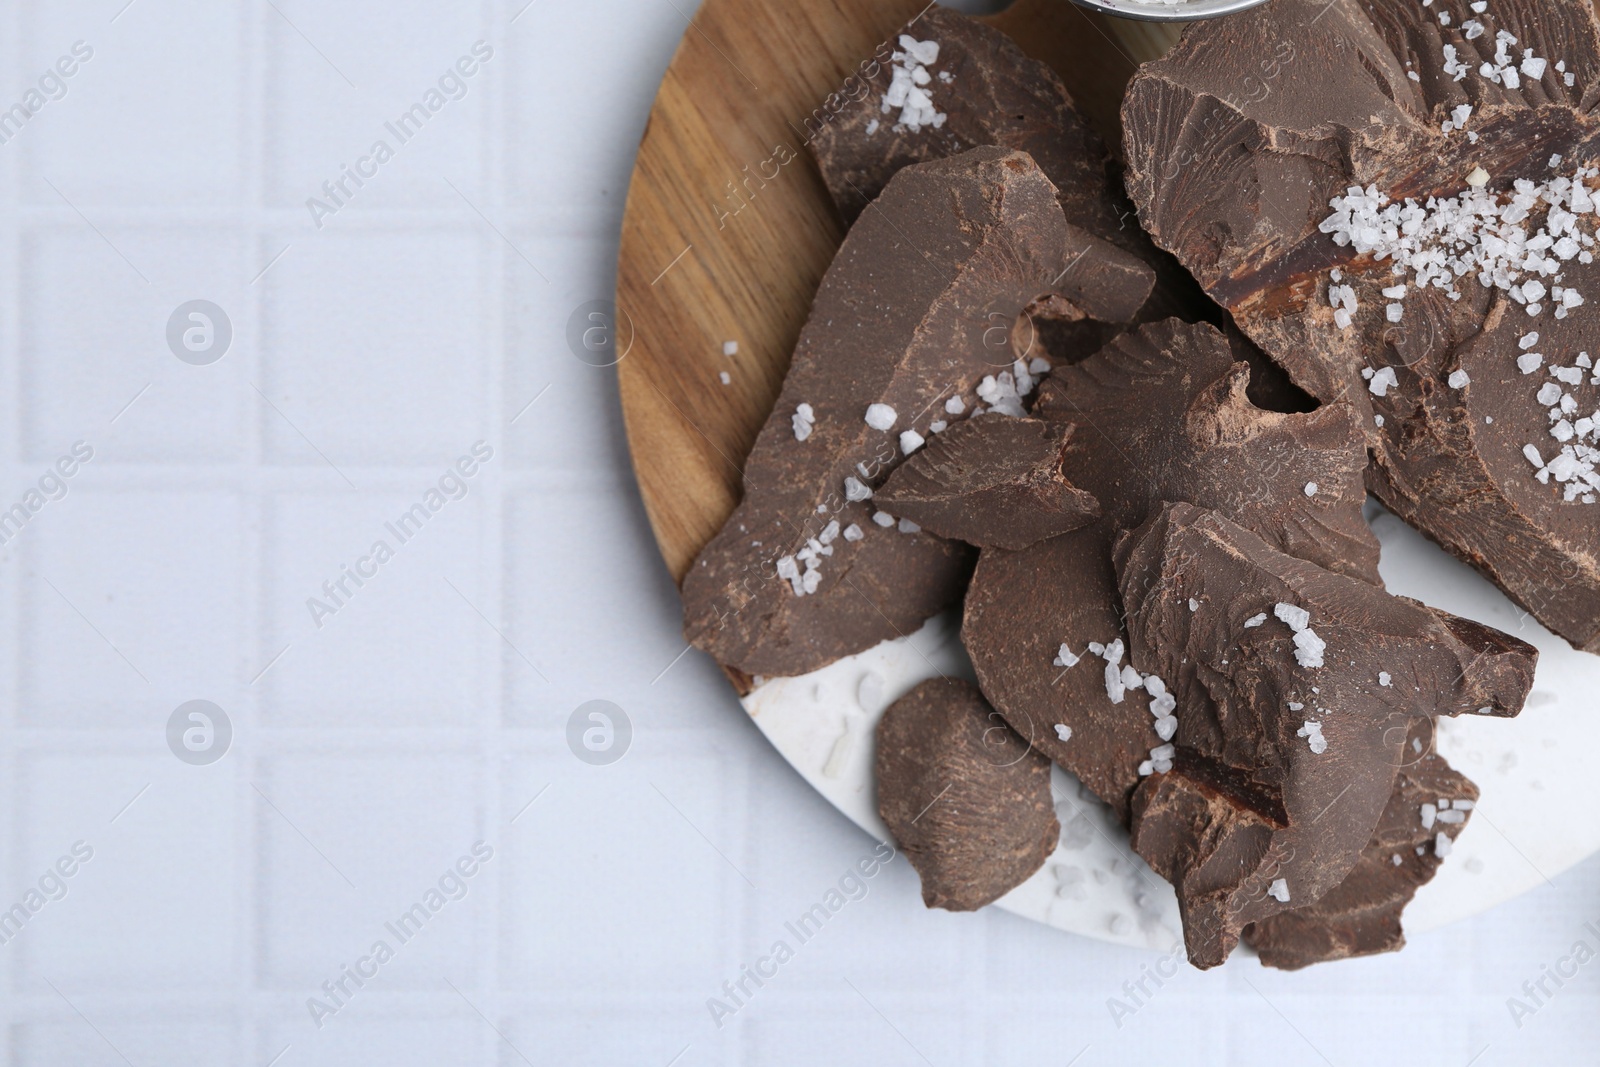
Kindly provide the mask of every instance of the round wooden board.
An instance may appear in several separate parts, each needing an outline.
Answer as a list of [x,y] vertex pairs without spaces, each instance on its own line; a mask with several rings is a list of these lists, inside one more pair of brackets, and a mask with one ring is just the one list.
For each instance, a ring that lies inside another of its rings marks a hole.
[[[618,379],[631,454],[655,538],[676,581],[737,505],[743,461],[780,391],[790,354],[843,231],[805,145],[807,122],[864,58],[925,7],[921,0],[703,0],[663,80],[638,155],[624,216],[618,282]],[[1540,647],[1541,661],[1529,705],[1518,719],[1442,722],[1440,750],[1483,788],[1478,817],[1459,843],[1463,862],[1446,865],[1406,912],[1408,930],[1424,930],[1476,913],[1537,886],[1600,848],[1600,823],[1551,820],[1547,812],[1583,809],[1587,779],[1571,774],[1567,754],[1582,747],[1599,723],[1600,658],[1583,654],[1531,622],[1487,581],[1387,515],[1374,524],[1384,547],[1383,573],[1390,590],[1521,636]],[[903,692],[939,651],[939,619],[926,629],[830,667],[786,696],[781,678],[752,693],[749,678],[728,672],[762,730],[811,785],[870,833],[881,834],[860,745],[851,772],[831,775],[841,718],[852,716],[850,695],[862,669],[882,669]],[[1174,42],[1181,27],[1113,19],[1085,12],[1065,0],[1019,0],[989,20],[1058,72],[1108,144],[1119,145],[1118,113],[1123,90],[1138,61],[1156,57]],[[998,905],[1055,927],[1123,943],[1165,947],[1176,935],[1175,904],[1163,897],[1162,915],[1121,935],[1103,925],[1107,907],[1135,915],[1137,899],[1063,906],[1044,868]],[[931,642],[909,668],[891,669],[909,642]],[[740,345],[734,357],[722,355],[727,340]]]
[[[826,100],[877,46],[929,5],[923,0],[703,0],[665,76],[641,143],[623,219],[617,291],[618,376],[630,451],[654,535],[674,579],[680,581],[699,550],[718,530],[740,498],[742,465],[777,396],[817,287],[844,234],[805,143]],[[1109,145],[1120,144],[1118,116],[1123,90],[1138,61],[1161,53],[1176,37],[1177,27],[1105,18],[1061,0],[1020,0],[988,21],[1012,35],[1026,53],[1052,65]],[[738,342],[737,356],[723,356],[725,341]]]

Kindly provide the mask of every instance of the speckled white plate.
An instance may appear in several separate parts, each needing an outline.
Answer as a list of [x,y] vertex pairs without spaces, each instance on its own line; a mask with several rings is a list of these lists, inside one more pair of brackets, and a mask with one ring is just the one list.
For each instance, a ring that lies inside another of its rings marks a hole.
[[[1422,889],[1404,915],[1407,932],[1419,933],[1486,910],[1543,882],[1600,849],[1600,820],[1568,816],[1588,810],[1594,795],[1580,762],[1600,720],[1600,657],[1576,651],[1533,621],[1487,581],[1387,513],[1373,506],[1368,513],[1383,550],[1380,570],[1389,590],[1511,633],[1539,647],[1540,660],[1529,704],[1517,719],[1442,719],[1438,733],[1438,751],[1477,783],[1483,793],[1471,820],[1434,881]],[[972,669],[958,638],[959,618],[954,613],[931,620],[921,630],[801,677],[766,681],[744,699],[745,708],[778,750],[830,802],[869,833],[883,839],[889,833],[877,814],[872,769],[872,740],[877,719],[887,705],[924,679],[941,674],[973,678]],[[1052,782],[1062,831],[1057,849],[1034,876],[995,905],[1065,931],[1127,945],[1169,950],[1182,941],[1172,888],[1130,851],[1126,833],[1074,777],[1056,767]]]

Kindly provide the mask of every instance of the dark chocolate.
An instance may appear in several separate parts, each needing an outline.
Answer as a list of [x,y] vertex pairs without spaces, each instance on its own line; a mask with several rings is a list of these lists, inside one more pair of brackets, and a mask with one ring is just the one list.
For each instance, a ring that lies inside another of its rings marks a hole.
[[[1260,533],[1281,550],[1376,584],[1378,546],[1362,517],[1364,450],[1355,414],[1345,405],[1329,404],[1306,414],[1257,409],[1246,396],[1251,374],[1222,333],[1209,326],[1169,321],[1140,328],[1079,365],[1057,368],[1042,387],[1034,416],[1077,427],[1066,448],[1064,475],[1098,500],[1104,514],[1092,524],[1018,552],[984,550],[967,596],[962,636],[986,696],[1028,741],[1075,774],[1125,820],[1139,765],[1160,741],[1154,732],[1145,691],[1129,691],[1120,705],[1111,703],[1102,676],[1103,663],[1085,651],[1089,641],[1107,645],[1123,634],[1111,545],[1119,532],[1139,525],[1162,500],[1185,501],[1216,510]],[[1069,668],[1054,663],[1062,642],[1085,661]],[[1055,724],[1070,726],[1071,740],[1059,741]]]
[[[1066,87],[1047,65],[1027,57],[1005,33],[957,12],[934,6],[900,29],[863,70],[862,91],[835,100],[842,108],[806,123],[810,147],[841,217],[852,223],[901,168],[989,145],[1029,152],[1054,185],[1067,220],[1096,236],[1125,246],[1138,227],[1115,202],[1106,169],[1108,155],[1105,145],[1075,109]],[[900,107],[884,110],[882,102],[891,85],[894,68],[890,50],[899,51],[901,35],[939,44],[938,58],[928,69],[932,79],[924,87],[945,119],[941,125],[911,129],[899,124]]]
[[1116,557],[1132,664],[1161,677],[1176,700],[1177,726],[1170,772],[1148,774],[1132,799],[1133,848],[1177,889],[1189,959],[1202,969],[1223,963],[1245,925],[1319,900],[1344,880],[1371,839],[1390,800],[1414,724],[1440,714],[1515,715],[1531,687],[1537,652],[1519,640],[1288,555],[1217,513],[1171,503],[1118,543]]
[[1026,418],[990,416],[965,420],[932,437],[926,446],[895,470],[875,499],[890,512],[910,519],[936,535],[982,547],[1021,548],[1085,525],[1100,513],[1093,496],[1071,485],[1061,473],[1062,455],[1073,426]]
[[[1115,320],[1132,316],[1144,301],[1153,277],[1143,263],[1065,222],[1050,183],[1027,155],[991,147],[902,170],[852,230],[821,284],[776,405],[746,462],[742,503],[689,569],[682,586],[687,638],[722,663],[752,675],[799,675],[916,629],[925,619],[958,601],[972,565],[969,547],[900,525],[880,526],[873,519],[882,510],[861,495],[902,460],[904,430],[928,436],[933,420],[954,418],[942,405],[959,396],[966,413],[975,409],[979,381],[1015,364],[1010,338],[995,351],[985,343],[996,321],[1013,323],[1024,308],[1044,295],[1067,301],[1087,315]],[[891,408],[894,421],[886,431],[866,422],[871,405]],[[1064,271],[1072,263],[1096,268]]]
[[879,813],[920,877],[925,905],[956,911],[974,910],[997,900],[1037,871],[1054,848],[1061,830],[1052,803],[1049,762],[1006,726],[972,685],[957,679],[928,679],[887,708],[877,727],[875,762]]
[[[860,80],[829,101],[839,109],[819,111],[804,123],[809,146],[842,218],[853,223],[901,167],[991,145],[1029,152],[1054,185],[1068,222],[1139,257],[1156,271],[1160,281],[1140,316],[1140,322],[1172,316],[1221,320],[1216,308],[1171,256],[1155,247],[1141,228],[1103,141],[1086,123],[1059,77],[1048,65],[1028,57],[1006,34],[968,16],[936,6],[920,13],[862,68]],[[893,55],[903,34],[940,46],[926,89],[944,119],[941,125],[911,129],[899,124],[900,107],[884,110],[882,102],[893,81]],[[1041,340],[1055,358],[1077,359],[1096,350],[1114,331],[1053,322],[1049,309],[1040,309],[1037,326]]]
[[[1470,819],[1472,809],[1461,804],[1476,804],[1479,789],[1432,750],[1434,724],[1422,719],[1414,725],[1389,801],[1369,842],[1344,880],[1314,904],[1288,910],[1245,927],[1242,936],[1266,966],[1293,971],[1315,963],[1400,950],[1405,944],[1401,913],[1420,887],[1430,881],[1444,860],[1438,842],[1441,834],[1452,844]],[[1444,810],[1459,813],[1439,819]]]
[[[1168,56],[1144,66],[1129,88],[1123,109],[1129,190],[1155,243],[1172,252],[1298,384],[1322,400],[1345,399],[1361,411],[1374,453],[1370,487],[1393,512],[1481,571],[1545,625],[1582,649],[1600,652],[1600,503],[1592,486],[1559,474],[1540,482],[1523,449],[1532,444],[1548,463],[1562,446],[1535,395],[1555,365],[1572,367],[1578,352],[1600,355],[1600,266],[1573,257],[1540,283],[1549,291],[1537,316],[1501,289],[1481,286],[1475,272],[1459,278],[1457,300],[1439,288],[1409,286],[1398,323],[1389,319],[1387,289],[1412,279],[1392,273],[1391,262],[1337,243],[1318,226],[1334,212],[1329,203],[1352,187],[1373,188],[1393,200],[1460,197],[1475,173],[1506,204],[1518,181],[1545,182],[1599,163],[1600,27],[1591,4],[1574,0],[1496,0],[1485,13],[1462,13],[1443,26],[1439,9],[1408,0],[1280,0],[1224,19],[1192,24]],[[1349,329],[1338,326],[1329,296],[1335,268],[1358,302]],[[1526,376],[1516,367],[1522,339],[1536,331],[1544,364]],[[1600,395],[1586,376],[1571,389],[1578,419],[1595,411]],[[1589,301],[1558,318],[1555,285],[1573,288]],[[1502,31],[1516,37],[1505,64],[1494,58]],[[1548,203],[1532,204],[1529,232],[1549,219]],[[1394,374],[1392,386],[1375,389],[1363,374]],[[1579,212],[1582,234],[1593,235],[1593,213]],[[1591,499],[1567,500],[1565,490],[1576,483]],[[1513,72],[1485,78],[1483,65]]]

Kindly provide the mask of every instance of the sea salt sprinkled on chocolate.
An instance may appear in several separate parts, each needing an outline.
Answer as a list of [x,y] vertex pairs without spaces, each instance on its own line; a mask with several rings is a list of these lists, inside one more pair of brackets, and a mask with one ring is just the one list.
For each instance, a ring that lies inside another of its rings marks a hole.
[[723,356],[730,357],[737,355],[739,349],[739,345],[737,341],[725,341],[722,347]]
[[894,517],[883,511],[879,510],[872,515],[873,522],[882,527],[888,528],[895,525],[895,521]]
[[1322,734],[1322,727],[1320,722],[1307,720],[1297,732],[1297,736],[1307,738],[1309,749],[1316,754],[1322,754],[1328,747],[1327,742]]
[[1378,679],[1379,685],[1383,687],[1390,687],[1392,684],[1392,676],[1387,672],[1379,672]]
[[1080,657],[1072,652],[1068,644],[1062,643],[1059,648],[1057,655],[1054,661],[1054,665],[1069,668],[1076,665],[1079,661]]
[[1254,628],[1263,625],[1267,619],[1267,614],[1263,612],[1249,618],[1243,624],[1244,628]]
[[844,481],[844,485],[847,501],[854,502],[864,501],[872,498],[874,492],[860,480],[852,476],[847,476]]
[[719,373],[719,381],[725,386],[731,384],[731,376],[729,372],[723,371]]
[[963,400],[960,396],[953,396],[944,403],[944,410],[949,414],[958,416],[964,413],[965,409],[965,404]]
[[1435,855],[1442,859],[1449,855],[1453,847],[1453,843],[1450,837],[1444,832],[1440,831],[1435,837],[1434,841]]
[[1321,668],[1324,664],[1323,654],[1327,644],[1312,630],[1308,628],[1295,633],[1293,639],[1297,663],[1303,668]]
[[1198,611],[1199,605],[1199,601],[1192,597],[1188,599],[1188,608],[1191,613]]
[[1054,729],[1060,742],[1065,742],[1070,740],[1073,732],[1070,726],[1063,724],[1055,724]]
[[911,455],[925,444],[925,438],[915,430],[905,430],[899,436],[899,443],[902,454]]
[[843,530],[843,536],[847,542],[856,542],[862,540],[865,535],[863,531],[859,525],[852,523]]
[[1286,903],[1290,901],[1290,892],[1285,878],[1278,878],[1271,883],[1268,892],[1270,896],[1282,903]]
[[898,42],[901,50],[892,54],[893,69],[891,85],[882,99],[881,112],[886,113],[901,108],[897,126],[916,131],[925,126],[936,128],[943,126],[947,118],[934,105],[931,93],[926,87],[933,79],[927,68],[937,62],[940,50],[939,43],[932,41],[919,41],[908,35],[900,35]]
[[898,528],[901,533],[906,534],[914,534],[920,532],[921,528],[918,524],[907,518],[900,518],[898,521]]
[[1317,482],[1314,481],[1306,483],[1304,487],[1304,494],[1308,497],[1314,497],[1319,490],[1319,486]]
[[894,408],[886,404],[880,403],[872,403],[866,410],[864,418],[867,425],[878,430],[887,431],[892,428],[897,418],[897,414]]
[[1437,815],[1437,806],[1431,803],[1423,803],[1420,807],[1420,812],[1421,826],[1425,829],[1430,829],[1434,826]]
[[1288,625],[1293,632],[1300,632],[1309,625],[1310,615],[1307,610],[1288,603],[1280,602],[1274,606],[1274,616]]
[[806,441],[811,434],[815,419],[815,415],[810,403],[800,403],[791,419],[794,435],[797,441]]
[[1397,385],[1398,380],[1395,370],[1389,367],[1385,367],[1376,371],[1369,380],[1369,389],[1372,394],[1380,398],[1386,396],[1388,389]]
[[1119,704],[1123,702],[1125,695],[1125,687],[1123,682],[1121,669],[1115,664],[1107,662],[1105,669],[1105,684],[1108,697],[1112,704]]
[[1447,383],[1453,389],[1461,389],[1470,383],[1470,378],[1467,372],[1462,369],[1457,369],[1448,376]]

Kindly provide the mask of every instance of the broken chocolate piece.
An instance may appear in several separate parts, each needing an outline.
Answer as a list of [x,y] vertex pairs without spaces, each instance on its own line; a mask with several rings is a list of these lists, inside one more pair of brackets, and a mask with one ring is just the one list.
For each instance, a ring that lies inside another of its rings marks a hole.
[[1316,903],[1282,912],[1244,928],[1243,936],[1265,965],[1290,971],[1321,962],[1399,950],[1405,943],[1401,920],[1403,910],[1420,887],[1432,879],[1449,850],[1441,851],[1440,836],[1452,843],[1464,828],[1478,798],[1478,788],[1432,750],[1432,723],[1422,719],[1415,724],[1403,755],[1406,761],[1396,775],[1393,792],[1370,842],[1346,877]]
[[[988,145],[1028,152],[1053,183],[1068,221],[1101,238],[1116,243],[1138,228],[1121,217],[1109,193],[1106,146],[1078,114],[1064,85],[1047,65],[1027,57],[1005,33],[959,13],[934,6],[893,35],[894,48],[902,58],[866,64],[865,90],[830,117],[819,113],[806,123],[810,147],[841,216],[852,223],[901,168]],[[902,35],[938,46],[936,60],[925,66],[930,80],[917,88],[930,95],[933,108],[944,118],[914,128],[901,121],[902,106],[886,103],[898,69],[919,65],[903,50]]]
[[[1064,475],[1099,502],[1104,516],[1090,525],[1019,552],[983,551],[966,600],[963,638],[987,698],[1029,742],[1076,775],[1125,820],[1139,765],[1161,741],[1145,708],[1153,697],[1148,690],[1129,691],[1114,703],[1103,676],[1104,662],[1085,651],[1090,642],[1109,647],[1123,632],[1111,547],[1117,533],[1141,524],[1160,501],[1185,501],[1216,510],[1260,534],[1280,550],[1377,584],[1378,546],[1362,517],[1364,450],[1355,414],[1344,404],[1330,404],[1308,413],[1271,412],[1256,408],[1246,396],[1251,374],[1219,330],[1169,320],[1121,337],[1095,356],[1074,366],[1057,368],[1041,389],[1034,416],[1077,427],[1066,449]],[[1069,666],[1057,662],[1061,644],[1084,662]],[[1063,744],[1051,728],[1058,723],[1071,727],[1073,740]]]
[[1133,665],[1159,675],[1176,699],[1177,726],[1169,773],[1154,772],[1138,787],[1132,806],[1132,846],[1177,889],[1189,959],[1202,969],[1223,963],[1245,925],[1318,901],[1347,878],[1389,802],[1414,724],[1440,714],[1517,714],[1531,685],[1537,652],[1523,642],[1286,554],[1223,516],[1185,504],[1170,504],[1117,544],[1116,557]]
[[[842,218],[852,223],[902,167],[990,145],[1029,152],[1055,186],[1066,219],[1072,224],[1139,257],[1156,271],[1161,281],[1139,319],[1146,322],[1177,314],[1189,319],[1220,319],[1215,307],[1170,255],[1156,248],[1141,229],[1104,144],[1078,112],[1060,78],[1047,65],[1028,57],[1006,34],[966,15],[932,6],[895,34],[887,63],[882,50],[861,69],[872,74],[861,93],[833,98],[840,108],[831,114],[818,112],[805,122],[809,145]],[[1113,334],[1108,327],[1092,331],[1054,322],[1048,307],[1037,314],[1041,344],[1059,358],[1075,359],[1093,352]],[[927,70],[928,82],[914,88],[929,95],[936,119],[913,126],[901,121],[904,104],[890,103],[898,69],[913,70]],[[903,50],[903,36],[937,47],[937,58],[926,66]]]
[[876,496],[877,503],[894,514],[908,518],[936,535],[974,545],[1018,549],[1082,526],[1100,514],[1093,496],[1071,485],[1061,473],[1062,455],[1073,426],[1047,423],[1042,420],[997,416],[964,420],[930,439],[925,447],[896,469]]
[[[1023,153],[980,147],[969,154],[903,169],[850,233],[821,285],[777,403],[744,468],[744,500],[691,567],[682,584],[687,637],[722,663],[753,675],[794,676],[901,635],[959,599],[970,569],[971,549],[926,533],[874,505],[869,496],[883,474],[922,443],[936,421],[977,407],[980,378],[1003,378],[1017,393],[1014,361],[1008,342],[994,353],[984,343],[995,321],[1014,322],[1024,306],[1052,294],[1097,317],[1130,317],[1143,302],[1153,277],[1139,261],[1065,223],[1045,174]],[[1104,269],[1063,272],[1075,259]],[[804,407],[806,434],[796,434],[794,415]]]
[[940,677],[923,682],[887,709],[877,726],[876,774],[879,812],[921,879],[925,905],[957,911],[975,910],[1003,896],[1037,871],[1054,848],[1061,829],[1052,803],[1050,763],[1010,730],[970,683]]
[[1600,265],[1593,262],[1600,132],[1593,116],[1600,79],[1600,25],[1589,2],[1497,0],[1454,21],[1415,0],[1280,0],[1224,20],[1193,24],[1169,55],[1140,69],[1123,103],[1129,189],[1155,242],[1175,255],[1299,385],[1324,401],[1342,397],[1361,409],[1375,456],[1369,485],[1391,510],[1485,574],[1546,626],[1582,649],[1600,652],[1600,451],[1600,392],[1587,364],[1600,349]]

